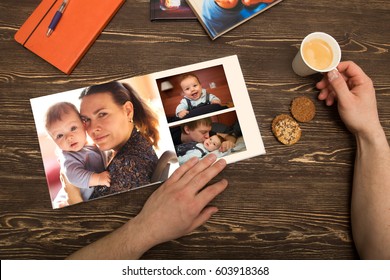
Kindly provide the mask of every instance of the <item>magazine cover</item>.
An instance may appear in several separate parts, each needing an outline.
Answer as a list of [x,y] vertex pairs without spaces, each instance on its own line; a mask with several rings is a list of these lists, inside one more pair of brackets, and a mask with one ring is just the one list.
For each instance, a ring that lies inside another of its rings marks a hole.
[[[143,187],[166,180],[173,171],[190,158],[195,157],[201,158],[210,153],[214,153],[220,158],[225,158],[227,164],[266,153],[265,149],[243,77],[237,56],[231,56],[146,75],[125,79],[30,99],[43,161],[52,207],[59,208]],[[78,200],[68,196],[64,187],[77,189],[80,194]]]
[[209,35],[213,40],[232,29],[255,16],[263,12],[282,1],[283,0],[186,0],[196,15],[198,19]]
[[191,9],[188,5],[185,0],[150,0],[150,16],[152,21],[157,20],[196,20],[197,18]]

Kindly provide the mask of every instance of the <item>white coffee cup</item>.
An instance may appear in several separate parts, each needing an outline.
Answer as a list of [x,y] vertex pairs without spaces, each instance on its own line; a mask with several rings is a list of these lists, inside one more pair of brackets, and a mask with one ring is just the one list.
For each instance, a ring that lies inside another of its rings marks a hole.
[[[321,32],[315,32],[306,36],[303,40],[301,44],[300,48],[293,61],[292,64],[293,71],[300,76],[306,76],[314,74],[319,72],[323,73],[328,72],[336,68],[340,62],[341,58],[341,50],[339,45],[335,39],[331,36],[325,33]],[[319,52],[324,50],[330,52],[329,56],[323,52]],[[315,48],[309,49],[311,44]],[[323,65],[319,66],[321,62]]]

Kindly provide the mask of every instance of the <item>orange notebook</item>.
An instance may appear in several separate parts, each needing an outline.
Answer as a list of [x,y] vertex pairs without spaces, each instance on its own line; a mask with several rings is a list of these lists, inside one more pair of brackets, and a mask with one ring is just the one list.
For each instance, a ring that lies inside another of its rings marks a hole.
[[124,2],[126,0],[69,0],[66,6],[61,18],[53,32],[49,37],[46,34],[51,21],[64,0],[43,0],[17,32],[15,35],[15,40],[34,53],[53,65],[66,74],[70,74],[80,60]]

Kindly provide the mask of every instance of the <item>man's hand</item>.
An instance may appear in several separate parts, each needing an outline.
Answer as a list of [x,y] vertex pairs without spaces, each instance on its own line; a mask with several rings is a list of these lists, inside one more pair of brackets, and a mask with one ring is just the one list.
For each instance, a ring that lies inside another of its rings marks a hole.
[[206,222],[218,209],[214,206],[207,206],[211,201],[227,187],[227,180],[222,180],[205,188],[206,184],[226,167],[226,162],[222,159],[216,162],[216,155],[210,154],[201,160],[195,157],[189,160],[173,173],[171,177],[151,195],[139,215],[135,218],[142,231],[143,240],[150,247],[163,242],[178,238],[192,231]]

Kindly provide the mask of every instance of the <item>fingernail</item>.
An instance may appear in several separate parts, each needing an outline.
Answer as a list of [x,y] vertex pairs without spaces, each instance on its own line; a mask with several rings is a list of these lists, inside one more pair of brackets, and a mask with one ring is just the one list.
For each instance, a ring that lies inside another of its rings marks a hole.
[[328,81],[331,82],[339,77],[339,72],[335,69],[327,73]]
[[207,157],[207,159],[213,162],[217,159],[217,157],[214,153],[210,153]]
[[199,158],[197,157],[192,157],[192,159],[191,157],[189,161],[198,162],[199,160]]
[[218,164],[222,166],[226,166],[227,164],[225,160],[223,159],[221,159],[217,161],[216,164]]

